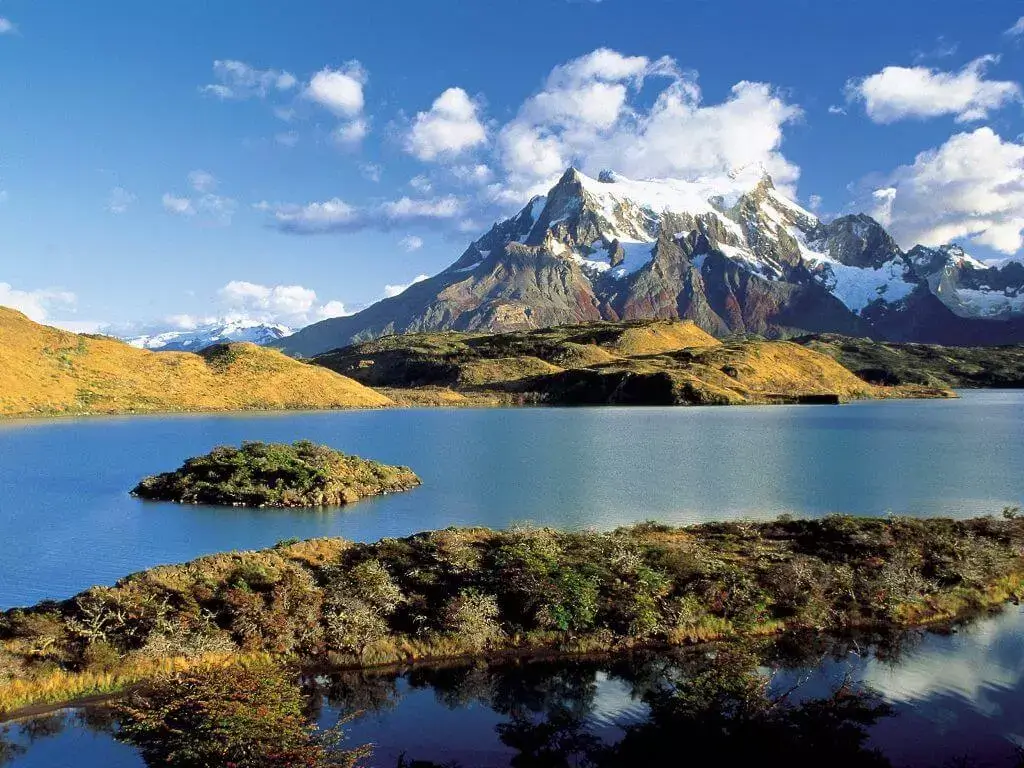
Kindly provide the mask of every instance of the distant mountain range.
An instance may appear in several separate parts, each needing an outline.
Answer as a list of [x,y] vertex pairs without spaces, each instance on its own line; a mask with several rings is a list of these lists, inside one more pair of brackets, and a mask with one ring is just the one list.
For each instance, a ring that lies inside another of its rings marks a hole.
[[283,339],[292,333],[292,329],[282,325],[244,320],[234,320],[203,325],[189,330],[172,330],[148,334],[122,337],[124,341],[137,348],[158,351],[185,351],[196,352],[218,344],[240,342],[248,342],[264,346]]
[[1024,265],[1013,261],[992,267],[974,259],[956,246],[902,250],[879,223],[862,213],[824,222],[780,193],[766,174],[748,173],[697,182],[670,180],[632,181],[608,172],[594,179],[570,168],[546,196],[536,197],[517,215],[497,224],[444,271],[354,315],[326,320],[270,342],[293,355],[309,356],[390,334],[451,329],[505,331],[605,320],[688,318],[715,337],[749,332],[775,338],[826,332],[888,340],[955,344],[1004,344],[1024,341]]

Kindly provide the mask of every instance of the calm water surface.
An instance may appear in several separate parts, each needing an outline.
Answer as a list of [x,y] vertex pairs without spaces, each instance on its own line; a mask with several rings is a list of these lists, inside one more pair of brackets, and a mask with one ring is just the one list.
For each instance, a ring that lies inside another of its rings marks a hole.
[[[567,661],[526,664],[510,667],[422,670],[397,677],[365,678],[336,684],[318,718],[324,727],[334,726],[342,712],[357,710],[365,713],[345,727],[349,745],[374,744],[371,767],[394,768],[400,756],[468,767],[506,767],[519,755],[500,731],[518,715],[533,723],[551,722],[556,713],[567,713],[604,744],[619,740],[627,727],[644,721],[649,711],[640,694],[652,677],[622,662],[587,663]],[[868,647],[845,651],[814,664],[767,669],[774,692],[791,691],[799,698],[826,696],[846,680],[872,688],[893,710],[868,729],[868,746],[880,750],[894,766],[918,768],[958,765],[1005,767],[1019,766],[1019,749],[1024,743],[1024,612],[1012,607],[999,615],[970,624],[951,635],[919,634],[904,639],[898,652],[879,657]],[[70,711],[39,720],[12,724],[3,735],[17,747],[9,768],[49,768],[71,765],[81,768],[143,768],[143,761],[131,747],[118,743],[105,729],[89,725],[88,714]],[[526,760],[519,766],[540,765]]]
[[[842,407],[645,408],[442,410],[114,418],[0,423],[0,588],[0,608],[66,597],[96,583],[111,583],[128,572],[229,549],[266,547],[288,537],[340,536],[367,541],[453,525],[504,526],[517,520],[574,527],[608,528],[650,518],[677,523],[740,517],[772,517],[784,512],[810,516],[833,513],[973,516],[1024,502],[1024,392],[964,392],[962,400],[861,403]],[[290,441],[302,438],[325,443],[347,452],[412,467],[424,480],[423,488],[325,512],[239,510],[142,503],[127,493],[143,475],[178,467],[184,458],[244,440]]]

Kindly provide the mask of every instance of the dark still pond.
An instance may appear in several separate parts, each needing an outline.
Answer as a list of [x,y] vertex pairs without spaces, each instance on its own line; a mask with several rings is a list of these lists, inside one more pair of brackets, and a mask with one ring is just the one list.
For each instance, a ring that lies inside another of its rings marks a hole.
[[[649,519],[681,524],[710,519],[773,517],[783,512],[811,516],[833,513],[973,516],[994,513],[1024,500],[1024,391],[965,392],[959,401],[872,402],[839,407],[797,407],[436,410],[117,418],[113,419],[0,422],[0,608],[66,597],[94,584],[110,583],[132,571],[219,551],[267,547],[282,539],[335,536],[368,541],[448,526],[479,525],[498,527],[525,521],[558,526],[607,528]],[[355,504],[344,511],[270,511],[187,507],[139,502],[127,493],[142,476],[175,468],[187,457],[246,440],[290,441],[306,438],[370,458],[411,466],[425,481],[421,489]]]
[[[398,676],[349,673],[309,681],[320,723],[328,728],[353,711],[361,713],[345,725],[345,747],[373,744],[369,766],[394,768],[402,757],[419,765],[500,766],[624,766],[679,763],[683,755],[715,754],[722,765],[783,764],[791,766],[1016,766],[1024,743],[1024,614],[1018,607],[942,635],[915,633],[883,642],[805,638],[752,649],[699,648],[594,661],[543,661],[414,670]],[[144,763],[136,752],[113,737],[110,717],[101,710],[70,711],[8,725],[0,755],[6,754],[11,768],[47,768],[72,764],[81,768],[140,768]],[[667,754],[673,762],[648,762]]]

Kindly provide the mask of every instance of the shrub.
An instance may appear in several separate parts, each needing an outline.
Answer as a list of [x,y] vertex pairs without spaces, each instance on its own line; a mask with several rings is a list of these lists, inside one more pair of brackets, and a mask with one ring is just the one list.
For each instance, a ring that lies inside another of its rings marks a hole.
[[441,621],[443,629],[458,636],[461,641],[468,647],[478,651],[483,649],[502,634],[498,619],[500,611],[495,597],[472,590],[465,590],[447,603],[442,613]]
[[324,613],[326,643],[329,648],[354,655],[361,659],[365,654],[367,647],[372,643],[388,635],[388,624],[375,607],[357,598],[341,596],[330,601]]

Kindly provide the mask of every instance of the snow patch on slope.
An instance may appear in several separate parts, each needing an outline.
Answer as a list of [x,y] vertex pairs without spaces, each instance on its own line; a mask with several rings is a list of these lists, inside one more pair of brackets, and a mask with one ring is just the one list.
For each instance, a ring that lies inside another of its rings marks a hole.
[[918,285],[905,280],[907,266],[901,257],[893,258],[876,269],[847,266],[825,254],[811,250],[798,239],[802,257],[808,263],[815,278],[838,299],[854,313],[859,314],[871,303],[880,299],[888,303],[892,303],[907,297]]
[[1005,292],[976,289],[957,288],[956,295],[965,308],[969,310],[973,316],[990,318],[994,318],[1014,313],[1024,312],[1024,292],[1015,295]]
[[783,275],[781,267],[771,259],[759,257],[748,249],[724,243],[717,243],[716,248],[728,258],[745,266],[752,271],[773,280],[781,279]]

